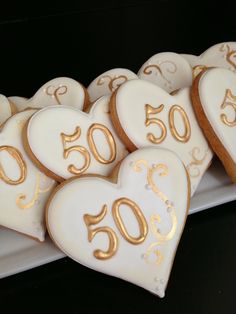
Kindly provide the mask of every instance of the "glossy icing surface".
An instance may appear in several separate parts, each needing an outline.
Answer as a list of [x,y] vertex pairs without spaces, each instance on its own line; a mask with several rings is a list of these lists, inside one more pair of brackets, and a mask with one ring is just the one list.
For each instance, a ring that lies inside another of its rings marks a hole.
[[113,183],[99,177],[83,177],[68,181],[60,186],[49,202],[47,212],[47,222],[50,235],[63,252],[78,262],[95,270],[124,279],[142,287],[163,298],[171,269],[173,260],[185,222],[188,209],[189,191],[188,180],[184,166],[173,152],[149,147],[135,151],[129,155],[122,161],[119,171],[117,182]]
[[226,42],[224,43],[220,43],[213,46],[209,48],[199,56],[198,56],[183,54],[182,55],[189,63],[193,68],[193,71],[195,78],[199,72],[207,67],[220,67],[228,69],[232,71],[236,72],[236,42]]
[[100,75],[91,82],[87,89],[90,97],[90,99],[92,102],[96,100],[100,97],[105,95],[109,95],[113,92],[122,84],[128,80],[134,79],[138,78],[136,74],[131,71],[127,69],[121,68],[115,68],[108,71],[107,71]]
[[235,139],[236,135],[236,74],[229,70],[219,68],[215,68],[207,71],[203,74],[199,82],[198,89],[200,99],[202,107],[215,133],[228,152],[235,163],[236,163],[236,143]]
[[74,107],[79,109],[83,109],[86,99],[85,89],[83,87],[80,83],[70,78],[64,77],[60,77],[51,80],[43,85],[36,93],[33,97],[29,99],[22,97],[14,96],[9,98],[16,106],[19,112],[27,108],[41,108],[54,105],[66,105]]
[[0,125],[4,123],[10,116],[11,118],[12,112],[11,105],[7,98],[7,97],[3,96],[5,95],[0,95]]
[[46,201],[50,193],[55,186],[55,182],[48,178],[35,167],[26,154],[23,148],[22,139],[22,130],[26,122],[35,112],[35,110],[27,110],[16,114],[7,121],[0,133],[0,197],[1,201],[0,206],[0,225],[30,236],[43,242],[45,236],[44,209]]
[[139,78],[145,80],[149,81],[159,86],[168,92],[171,92],[180,88],[191,86],[192,82],[192,71],[191,67],[187,61],[180,55],[175,53],[169,52],[162,52],[164,53],[159,53],[153,56],[144,63],[140,69],[138,73]]
[[193,195],[197,187],[213,156],[212,152],[197,122],[195,114],[192,107],[189,88],[181,90],[173,96],[170,95],[162,89],[149,82],[140,80],[133,80],[122,85],[117,92],[112,101],[116,110],[116,114],[111,116],[115,124],[119,123],[123,131],[129,139],[128,147],[131,142],[132,149],[149,146],[165,148],[172,150],[180,157],[187,169],[190,176],[191,186],[192,190],[191,194]]
[[128,153],[124,146],[117,135],[111,122],[108,105],[109,103],[109,96],[105,96],[96,101],[91,108],[89,113],[82,112],[74,108],[63,106],[56,106],[45,108],[39,111],[33,116],[29,122],[27,130],[27,139],[31,152],[44,167],[57,176],[59,181],[70,178],[75,175],[80,175],[84,173],[94,173],[102,175],[108,175],[116,164]]

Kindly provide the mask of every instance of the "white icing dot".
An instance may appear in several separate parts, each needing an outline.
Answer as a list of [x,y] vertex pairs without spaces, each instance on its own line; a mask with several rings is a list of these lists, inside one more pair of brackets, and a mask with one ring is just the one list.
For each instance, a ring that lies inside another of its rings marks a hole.
[[146,254],[144,253],[145,254],[141,254],[141,259],[145,259],[146,258]]
[[146,184],[145,187],[146,190],[151,190],[151,186],[148,184]]

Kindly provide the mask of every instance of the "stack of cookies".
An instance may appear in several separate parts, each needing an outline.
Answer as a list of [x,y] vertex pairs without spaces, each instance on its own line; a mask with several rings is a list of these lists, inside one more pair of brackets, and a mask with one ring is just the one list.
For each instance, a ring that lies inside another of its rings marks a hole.
[[99,76],[86,88],[75,80],[63,77],[54,79],[42,86],[31,99],[0,96],[0,198],[0,225],[32,237],[44,242],[46,229],[57,246],[66,254],[78,262],[96,270],[134,283],[161,297],[164,296],[174,257],[186,220],[190,201],[213,158],[213,151],[218,156],[232,181],[236,182],[236,67],[236,43],[230,42],[215,45],[199,56],[164,53],[156,54],[144,63],[137,75],[126,69],[112,69]]

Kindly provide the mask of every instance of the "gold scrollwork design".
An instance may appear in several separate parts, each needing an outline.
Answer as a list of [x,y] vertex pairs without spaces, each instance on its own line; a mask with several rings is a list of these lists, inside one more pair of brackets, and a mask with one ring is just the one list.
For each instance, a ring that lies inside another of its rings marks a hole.
[[171,61],[167,60],[162,62],[159,65],[153,64],[147,66],[143,69],[143,73],[147,75],[151,75],[153,73],[160,74],[161,77],[169,84],[171,84],[171,82],[166,76],[163,72],[163,70],[162,65],[166,64],[167,65],[166,72],[172,74],[176,73],[177,69],[177,67],[175,63]]
[[59,106],[60,104],[61,106],[60,97],[60,96],[66,94],[68,90],[67,86],[65,85],[61,85],[57,86],[49,85],[49,86],[45,88],[45,91],[46,95],[50,96],[55,99]]
[[206,150],[202,158],[199,158],[199,153],[200,155],[201,151],[199,147],[194,147],[190,152],[191,158],[192,156],[192,160],[187,166],[187,170],[190,177],[195,178],[199,177],[201,173],[200,168],[199,170],[198,166],[201,166],[206,158],[208,151],[209,150]]
[[233,57],[235,60],[236,56],[236,50],[231,50],[230,46],[228,44],[224,43],[221,45],[219,50],[222,52],[226,52],[226,59],[229,64],[234,68],[235,71],[236,69],[236,63],[234,59],[233,61]]
[[148,185],[151,189],[161,200],[167,206],[167,211],[170,215],[171,221],[171,227],[169,231],[165,234],[161,233],[161,232],[157,225],[161,223],[161,219],[160,215],[156,214],[151,215],[151,230],[153,234],[157,239],[157,242],[152,243],[148,248],[145,254],[145,258],[146,262],[151,263],[150,259],[151,255],[155,255],[156,259],[154,263],[158,265],[160,264],[164,257],[159,248],[163,245],[163,243],[171,240],[174,236],[176,232],[177,224],[177,218],[174,206],[167,196],[161,191],[155,183],[153,177],[156,172],[161,177],[168,175],[168,167],[164,164],[156,164],[151,167],[150,168],[146,160],[138,160],[134,165],[134,171],[138,172],[142,172],[142,164],[147,170],[147,179]]
[[128,80],[127,76],[123,75],[119,75],[119,76],[112,77],[109,75],[104,75],[98,79],[97,84],[99,86],[104,85],[108,80],[108,84],[107,84],[110,91],[112,92],[117,89],[117,88]]
[[235,114],[235,117],[233,121],[229,121],[226,115],[227,114],[221,114],[220,117],[222,122],[226,125],[230,127],[232,127],[236,126],[236,97],[232,92],[230,89],[226,89],[226,91],[224,99],[221,105],[221,109],[225,109],[226,107],[230,107],[234,110]]
[[16,200],[16,203],[19,208],[24,209],[28,209],[33,207],[39,198],[39,195],[47,192],[51,189],[52,185],[51,184],[47,187],[43,189],[40,187],[41,179],[40,179],[41,177],[39,173],[37,173],[36,176],[36,184],[34,194],[32,200],[27,203],[24,204],[22,201],[26,200],[27,197],[26,194],[19,194]]

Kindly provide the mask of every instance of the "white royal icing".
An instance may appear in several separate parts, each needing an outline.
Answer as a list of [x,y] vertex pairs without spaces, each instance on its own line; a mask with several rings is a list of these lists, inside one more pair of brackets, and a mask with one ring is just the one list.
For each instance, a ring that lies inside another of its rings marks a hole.
[[[236,94],[236,74],[229,70],[220,68],[216,68],[214,69],[209,69],[208,71],[204,72],[200,79],[198,87],[198,91],[200,99],[201,105],[209,122],[215,133],[225,148],[228,152],[235,163],[236,163]],[[226,117],[226,123],[222,119],[222,115]],[[222,108],[223,103],[226,105]],[[230,125],[227,124],[228,120]]]
[[43,85],[36,93],[33,97],[29,99],[21,97],[16,96],[8,97],[16,106],[19,111],[21,111],[27,108],[41,108],[49,106],[58,105],[66,105],[74,107],[82,110],[85,102],[85,92],[83,86],[78,82],[70,78],[64,77],[60,77],[51,80]]
[[[0,214],[0,225],[12,229],[43,241],[45,236],[44,209],[46,201],[48,197],[55,185],[53,180],[49,179],[35,167],[24,151],[22,141],[22,129],[27,121],[36,110],[28,110],[16,114],[7,121],[0,133]],[[25,165],[25,171],[23,175],[22,161]],[[10,184],[10,180],[14,180],[15,184]],[[15,182],[22,178],[22,182]]]
[[186,54],[182,54],[182,55],[189,63],[193,68],[194,72],[194,76],[195,76],[205,67],[220,67],[228,69],[232,71],[236,72],[236,42],[226,42],[224,43],[219,43],[209,48],[199,56],[190,55]]
[[10,116],[11,118],[12,112],[11,106],[8,100],[4,95],[0,95],[0,125],[4,123]]
[[131,71],[127,69],[121,68],[116,68],[105,72],[99,76],[91,82],[87,89],[90,97],[90,99],[92,102],[96,100],[100,97],[105,95],[109,95],[113,92],[122,84],[127,80],[136,79],[138,78],[136,74]]
[[159,86],[168,92],[171,92],[180,88],[191,86],[192,82],[192,70],[187,61],[180,55],[175,53],[169,52],[162,52],[164,53],[159,53],[153,56],[144,63],[140,69],[138,73],[139,78],[145,80],[149,81]]
[[[76,261],[95,270],[124,279],[142,287],[163,298],[170,273],[174,256],[183,230],[188,209],[189,189],[185,168],[175,154],[169,151],[150,147],[137,150],[126,157],[122,162],[119,171],[117,184],[98,177],[82,177],[68,182],[55,193],[48,204],[47,217],[48,228],[51,236],[60,249]],[[127,230],[128,238],[143,239],[138,243],[129,242],[118,226],[114,219],[114,208],[120,198],[122,203],[117,207],[121,217],[121,224]],[[138,218],[132,212],[134,202],[139,207],[139,211],[146,221],[146,233],[142,228],[145,224],[142,219],[139,227]],[[108,251],[108,257],[102,260],[99,255],[94,257],[96,250]],[[85,222],[85,215],[90,215],[94,218],[89,227],[89,221]],[[97,230],[89,241],[88,230]],[[115,235],[117,239],[117,247],[112,246]],[[129,205],[122,200],[129,199],[133,203]],[[105,207],[106,211],[103,218],[101,212]],[[113,235],[109,241],[109,239],[108,234]]]
[[[77,169],[85,169],[79,174],[86,173],[94,173],[102,175],[108,175],[118,161],[125,157],[128,152],[127,151],[117,135],[111,122],[109,111],[109,96],[104,96],[94,103],[89,114],[70,107],[60,106],[49,107],[39,111],[30,119],[27,130],[27,138],[31,151],[44,167],[63,179],[67,179],[76,174],[68,169],[69,165],[74,165]],[[96,148],[92,148],[89,144],[89,129],[94,125],[94,130],[92,134],[90,132],[90,139],[92,138]],[[62,133],[68,136],[63,148],[63,144]],[[110,137],[111,145],[109,147],[109,140],[105,136],[110,133],[113,138]],[[77,150],[78,146],[87,151],[87,154]],[[71,152],[66,156],[64,155],[66,150],[72,147]],[[84,167],[90,157],[90,163],[86,170]],[[77,138],[71,136],[76,133],[76,127],[80,129],[80,133],[77,129]],[[104,160],[98,161],[98,153]],[[104,130],[98,129],[98,125],[102,125]]]
[[[146,146],[150,146],[166,148],[174,151],[181,159],[185,165],[190,176],[191,186],[191,194],[193,195],[198,185],[212,158],[212,152],[199,126],[194,112],[192,106],[189,88],[182,89],[173,96],[170,95],[162,89],[149,82],[141,80],[134,80],[128,82],[121,86],[117,92],[115,100],[117,115],[122,128],[132,143],[138,148]],[[187,142],[178,140],[176,135],[171,132],[171,118],[174,123],[174,128],[181,137],[185,134],[186,130],[190,130]],[[183,117],[177,110],[172,113],[172,119],[170,116],[174,106],[178,106],[183,111],[189,122],[189,126],[185,127]],[[163,128],[166,130],[166,137],[158,143],[151,140],[149,134],[156,138],[161,138]],[[147,107],[149,104],[154,109],[163,107],[159,112],[147,114]]]

